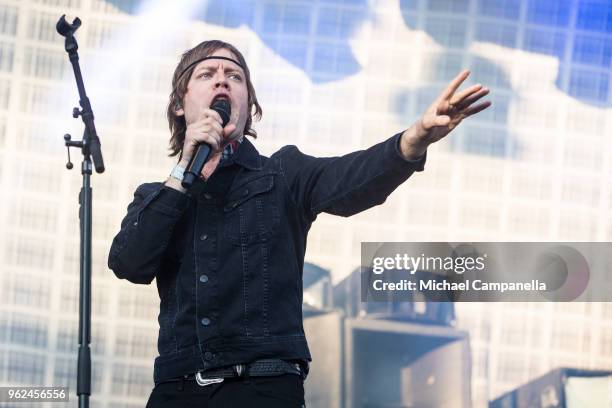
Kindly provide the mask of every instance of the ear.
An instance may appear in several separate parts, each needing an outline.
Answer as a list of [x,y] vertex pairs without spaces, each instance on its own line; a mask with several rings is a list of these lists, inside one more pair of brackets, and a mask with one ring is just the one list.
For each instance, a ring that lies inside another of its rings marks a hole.
[[177,116],[184,116],[184,109],[183,109],[181,104],[179,103],[178,102],[175,106],[174,111]]

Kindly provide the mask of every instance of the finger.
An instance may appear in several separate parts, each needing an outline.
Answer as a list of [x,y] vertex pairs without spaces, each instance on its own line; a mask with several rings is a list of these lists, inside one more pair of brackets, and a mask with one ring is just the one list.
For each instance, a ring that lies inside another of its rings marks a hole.
[[194,138],[197,140],[198,144],[202,143],[206,143],[210,145],[212,150],[219,150],[221,143],[221,135],[216,132],[211,131],[209,132],[203,131],[198,133]]
[[482,85],[481,84],[477,84],[470,87],[460,92],[459,92],[451,97],[450,102],[452,105],[456,105],[462,103],[462,101],[466,98],[483,89]]
[[223,134],[223,129],[221,126],[221,124],[215,121],[211,118],[206,118],[208,119],[204,119],[204,122],[199,124],[199,126],[194,127],[195,134],[195,138],[199,141],[203,141],[204,135],[210,134],[219,139],[221,139]]
[[465,118],[466,117],[476,114],[492,105],[491,101],[486,101],[469,108],[463,112]]
[[205,108],[202,112],[200,116],[200,119],[204,119],[208,117],[213,118],[213,119],[221,124],[222,122],[221,115],[220,117],[219,113],[214,110],[207,108]]
[[449,99],[459,87],[468,76],[469,76],[470,72],[469,70],[464,70],[457,75],[451,82],[445,90],[439,95],[438,101],[441,101]]
[[480,99],[485,96],[490,92],[488,88],[483,88],[481,91],[477,92],[455,105],[457,109],[462,110],[463,110],[471,105]]
[[220,136],[223,135],[223,128],[220,122],[219,122],[215,120],[209,120],[208,124],[210,125],[209,131],[211,131],[219,134]]
[[221,139],[222,131],[221,125],[217,123],[212,120],[199,126],[195,126],[190,129],[188,133],[188,138],[192,139],[192,143],[196,144],[204,142],[207,142],[209,136],[217,139]]

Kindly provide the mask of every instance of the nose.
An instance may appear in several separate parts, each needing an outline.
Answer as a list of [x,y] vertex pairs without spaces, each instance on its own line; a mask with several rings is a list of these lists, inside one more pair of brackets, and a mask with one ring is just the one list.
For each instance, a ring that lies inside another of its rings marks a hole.
[[217,78],[215,84],[215,88],[217,89],[221,87],[226,88],[224,89],[229,89],[229,85],[226,79],[225,75],[221,74],[216,76],[218,77]]

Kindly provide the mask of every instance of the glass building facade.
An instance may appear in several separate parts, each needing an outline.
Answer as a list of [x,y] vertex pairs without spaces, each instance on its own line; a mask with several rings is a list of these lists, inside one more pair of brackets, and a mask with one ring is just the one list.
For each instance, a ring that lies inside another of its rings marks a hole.
[[[248,60],[264,116],[255,126],[259,136],[254,143],[261,152],[269,154],[289,143],[312,155],[333,156],[364,148],[407,128],[418,117],[456,73],[468,67],[472,72],[467,85],[479,82],[491,88],[492,108],[465,122],[447,138],[429,149],[426,171],[415,175],[381,205],[347,220],[322,214],[309,233],[307,260],[331,270],[336,283],[359,265],[361,241],[612,241],[612,127],[610,71],[612,60],[612,2],[605,0],[395,0],[241,1],[177,2],[126,0],[0,0],[0,226],[0,384],[69,385],[74,399],[78,318],[78,226],[79,156],[73,151],[74,170],[65,170],[64,132],[80,139],[81,123],[69,117],[78,100],[71,68],[55,25],[60,15],[79,16],[84,23],[77,33],[85,84],[92,101],[107,167],[106,173],[93,176],[94,195],[93,246],[92,407],[142,407],[152,387],[152,363],[156,353],[158,300],[155,286],[136,286],[115,278],[105,265],[109,246],[135,189],[141,182],[165,179],[174,164],[167,151],[169,134],[165,111],[172,73],[181,53],[205,39],[219,38],[237,45]],[[473,363],[472,393],[475,407],[486,407],[486,401],[558,366],[612,369],[612,304],[499,303],[495,304],[457,304],[459,327],[470,331]],[[190,15],[175,17],[179,7]]]

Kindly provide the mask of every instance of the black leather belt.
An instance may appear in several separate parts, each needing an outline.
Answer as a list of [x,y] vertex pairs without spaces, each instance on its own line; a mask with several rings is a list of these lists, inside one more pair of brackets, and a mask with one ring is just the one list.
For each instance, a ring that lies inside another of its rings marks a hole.
[[182,377],[170,379],[159,383],[190,380],[195,380],[199,385],[204,386],[221,382],[227,378],[275,376],[287,374],[300,375],[304,380],[308,373],[308,363],[300,361],[289,361],[277,359],[261,359],[248,364],[241,364],[208,370],[186,375]]

